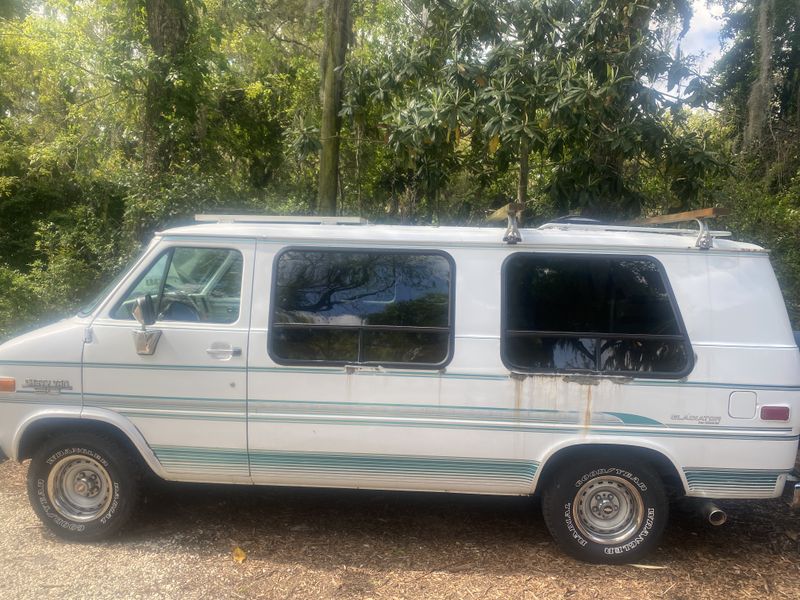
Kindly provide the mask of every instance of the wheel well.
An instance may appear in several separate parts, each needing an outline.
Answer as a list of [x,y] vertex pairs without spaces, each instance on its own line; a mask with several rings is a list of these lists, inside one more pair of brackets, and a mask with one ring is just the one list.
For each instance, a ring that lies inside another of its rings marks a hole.
[[78,436],[82,433],[94,433],[111,438],[122,446],[139,464],[147,473],[150,469],[137,448],[124,432],[114,425],[101,421],[87,419],[67,418],[46,418],[34,422],[26,429],[20,441],[18,452],[18,460],[20,461],[31,458],[42,444],[49,438],[67,431]]
[[542,468],[536,488],[536,494],[547,487],[562,465],[586,458],[616,458],[628,461],[640,461],[652,467],[660,477],[670,496],[680,497],[686,494],[679,475],[673,463],[665,456],[659,452],[651,449],[636,446],[609,444],[582,444],[568,447],[558,451],[546,461]]

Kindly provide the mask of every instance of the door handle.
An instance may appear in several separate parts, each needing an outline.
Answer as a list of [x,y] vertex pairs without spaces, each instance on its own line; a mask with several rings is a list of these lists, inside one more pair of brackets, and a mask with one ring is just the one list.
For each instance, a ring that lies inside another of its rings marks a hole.
[[227,344],[221,344],[213,343],[210,347],[206,349],[206,353],[211,357],[220,360],[227,360],[233,357],[238,357],[242,355],[242,349],[238,347],[233,347]]

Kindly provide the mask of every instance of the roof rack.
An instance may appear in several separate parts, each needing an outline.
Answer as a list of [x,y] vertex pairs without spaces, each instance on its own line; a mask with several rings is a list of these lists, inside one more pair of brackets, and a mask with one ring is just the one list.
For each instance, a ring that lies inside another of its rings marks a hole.
[[[731,231],[715,231],[709,230],[705,219],[728,215],[730,211],[724,208],[715,207],[646,218],[628,224],[614,225],[608,225],[596,223],[583,223],[556,221],[543,224],[537,229],[557,229],[634,232],[657,233],[679,235],[691,235],[696,236],[695,246],[699,249],[704,250],[710,249],[713,245],[713,237],[731,237]],[[649,227],[645,225],[654,225],[686,222],[694,221],[698,224],[699,229]]]
[[334,216],[297,216],[275,215],[237,214],[196,214],[194,218],[195,222],[202,223],[264,223],[297,224],[342,225],[359,225],[368,224],[368,220],[360,217]]

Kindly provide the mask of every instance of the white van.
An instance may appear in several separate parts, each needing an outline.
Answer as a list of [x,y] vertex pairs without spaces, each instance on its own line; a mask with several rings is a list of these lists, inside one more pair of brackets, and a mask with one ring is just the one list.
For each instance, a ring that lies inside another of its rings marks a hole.
[[[159,233],[131,269],[81,314],[0,345],[0,449],[13,460],[32,459],[27,483],[33,508],[49,529],[70,540],[95,540],[117,532],[135,509],[141,476],[148,471],[173,481],[526,495],[541,494],[545,521],[555,540],[568,553],[582,560],[615,563],[634,561],[654,548],[667,520],[668,495],[711,499],[779,497],[791,481],[800,433],[800,355],[766,250],[686,230],[557,223],[513,232],[506,244],[499,229],[360,225],[342,219],[316,224],[225,218]],[[724,515],[711,505],[711,519],[721,521]]]

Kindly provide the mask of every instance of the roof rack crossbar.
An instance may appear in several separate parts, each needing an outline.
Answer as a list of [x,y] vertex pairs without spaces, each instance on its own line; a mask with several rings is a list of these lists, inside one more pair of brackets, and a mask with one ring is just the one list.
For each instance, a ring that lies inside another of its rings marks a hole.
[[[631,232],[652,233],[657,233],[677,235],[698,235],[698,229],[650,227],[631,225],[615,225],[572,223],[546,223],[538,227],[538,229],[556,229],[575,230]],[[730,231],[716,230],[710,230],[709,233],[714,237],[729,237],[732,235]]]
[[298,224],[343,225],[360,225],[369,223],[366,219],[360,217],[338,216],[298,216],[276,215],[236,214],[196,214],[194,218],[195,222],[202,223],[265,223]]
[[[702,250],[707,250],[713,247],[713,238],[718,237],[728,237],[732,233],[725,231],[710,231],[705,219],[729,215],[731,210],[721,207],[708,208],[656,216],[640,219],[624,225],[609,225],[586,223],[571,223],[557,222],[547,223],[539,227],[539,229],[554,229],[552,228],[595,230],[641,232],[689,235],[696,236],[695,247]],[[698,224],[699,230],[652,227],[646,225],[655,225],[688,222],[693,221]]]

